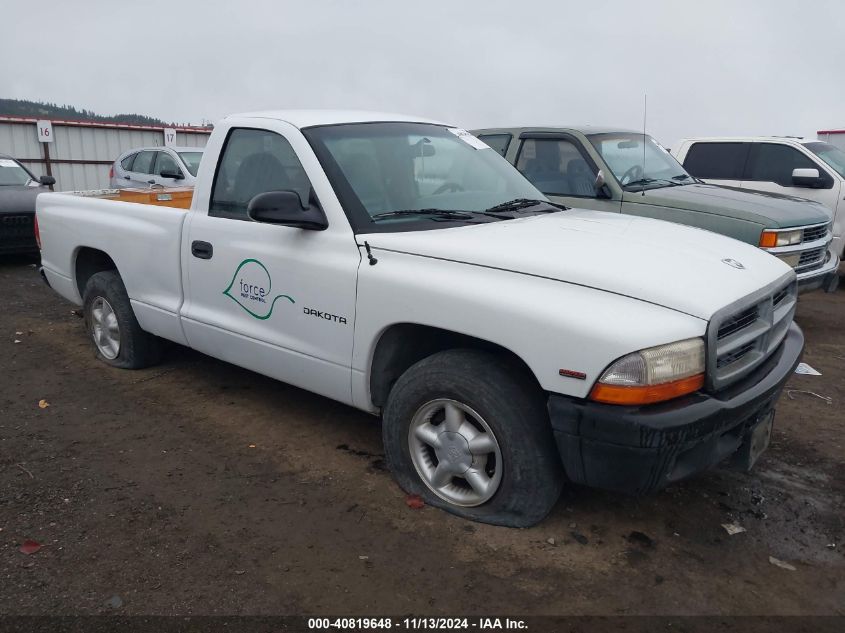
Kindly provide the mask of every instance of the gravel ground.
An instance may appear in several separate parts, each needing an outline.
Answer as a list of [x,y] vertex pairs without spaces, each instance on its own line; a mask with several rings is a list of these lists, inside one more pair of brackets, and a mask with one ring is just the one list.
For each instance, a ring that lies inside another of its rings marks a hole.
[[[549,518],[532,529],[514,530],[470,523],[431,508],[411,510],[384,467],[378,420],[350,408],[179,347],[171,348],[160,366],[137,372],[114,370],[97,361],[74,309],[42,284],[31,260],[0,258],[0,283],[6,304],[0,316],[0,614],[159,614],[163,615],[266,614],[576,614],[845,615],[845,459],[842,405],[845,400],[845,291],[803,296],[796,318],[808,337],[805,358],[823,376],[794,376],[787,389],[808,390],[832,399],[832,404],[805,392],[781,398],[771,447],[750,475],[718,470],[640,500],[570,486]],[[43,546],[31,555],[19,551],[27,539]],[[730,536],[721,524],[737,524],[746,531]]]

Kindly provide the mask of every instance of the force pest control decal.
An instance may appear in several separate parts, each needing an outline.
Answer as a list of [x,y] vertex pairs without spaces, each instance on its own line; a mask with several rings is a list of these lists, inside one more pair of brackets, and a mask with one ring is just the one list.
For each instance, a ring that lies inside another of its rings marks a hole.
[[291,304],[295,303],[293,298],[285,294],[279,294],[272,298],[272,281],[268,270],[261,262],[255,259],[246,259],[239,264],[229,285],[223,293],[232,299],[254,318],[265,320],[270,317],[277,301],[281,299],[287,299]]
[[[266,320],[272,315],[276,302],[284,298],[294,305],[295,300],[287,294],[272,295],[272,281],[268,270],[261,262],[255,259],[246,259],[239,264],[229,285],[222,293],[234,301],[251,316],[257,319]],[[308,307],[303,307],[303,314],[338,324],[347,324],[347,319],[343,316]]]

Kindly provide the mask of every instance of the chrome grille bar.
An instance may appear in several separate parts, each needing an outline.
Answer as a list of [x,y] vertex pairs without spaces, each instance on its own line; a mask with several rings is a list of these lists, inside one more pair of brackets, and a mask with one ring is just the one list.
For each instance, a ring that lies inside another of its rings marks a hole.
[[828,222],[824,224],[808,227],[804,227],[802,235],[802,243],[810,242],[822,239],[827,236],[831,226]]
[[768,358],[781,343],[793,318],[797,303],[797,282],[794,273],[789,272],[779,280],[755,293],[736,302],[717,312],[710,321],[707,332],[707,386],[709,390],[717,391],[743,378]]

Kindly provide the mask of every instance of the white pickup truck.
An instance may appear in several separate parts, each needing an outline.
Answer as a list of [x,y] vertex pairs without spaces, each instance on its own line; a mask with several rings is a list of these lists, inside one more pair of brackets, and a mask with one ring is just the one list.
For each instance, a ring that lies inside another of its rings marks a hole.
[[726,461],[749,469],[768,443],[776,400],[802,354],[803,335],[794,322],[797,276],[789,266],[759,249],[711,232],[650,219],[554,206],[498,154],[465,131],[433,121],[379,113],[281,110],[228,117],[217,125],[207,146],[190,210],[62,194],[42,194],[37,201],[37,222],[45,280],[62,296],[84,306],[85,322],[101,360],[119,368],[140,368],[158,360],[163,339],[177,343],[381,416],[387,462],[403,489],[460,516],[503,525],[528,526],[542,519],[556,502],[564,480],[641,495]]

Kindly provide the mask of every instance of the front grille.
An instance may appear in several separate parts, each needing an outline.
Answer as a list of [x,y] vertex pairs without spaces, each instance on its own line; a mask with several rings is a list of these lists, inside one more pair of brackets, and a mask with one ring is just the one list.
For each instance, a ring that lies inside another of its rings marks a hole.
[[803,229],[802,243],[810,242],[822,239],[827,236],[830,226],[828,223],[823,225],[814,226]]
[[34,238],[33,215],[4,215],[0,217],[0,248],[5,248],[22,247],[34,245]]
[[716,368],[719,369],[730,365],[742,359],[743,357],[754,349],[754,341],[747,343],[735,351],[723,355],[717,358]]
[[32,220],[31,216],[25,215],[8,215],[4,216],[0,216],[0,226],[7,227],[24,226],[28,226],[32,225]]
[[707,369],[708,387],[712,390],[721,389],[744,377],[768,358],[781,343],[793,319],[797,301],[797,282],[782,280],[716,313],[709,324],[707,338]]
[[758,306],[755,305],[731,317],[719,327],[717,338],[720,340],[750,325],[757,320],[759,313]]
[[800,260],[795,268],[797,272],[805,272],[814,268],[821,266],[824,262],[826,252],[826,248],[817,248],[801,253]]

